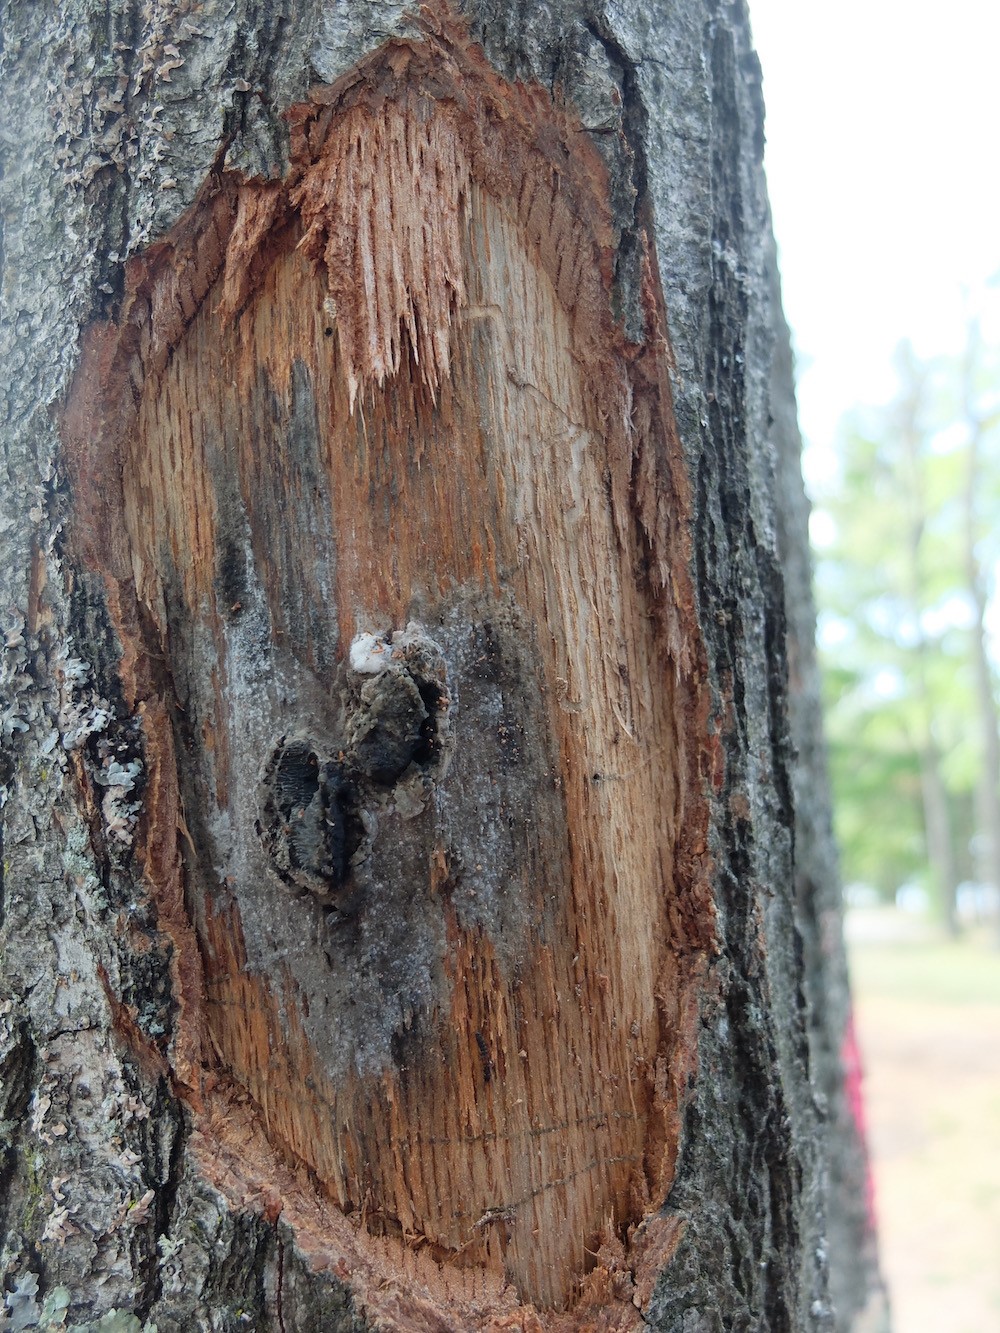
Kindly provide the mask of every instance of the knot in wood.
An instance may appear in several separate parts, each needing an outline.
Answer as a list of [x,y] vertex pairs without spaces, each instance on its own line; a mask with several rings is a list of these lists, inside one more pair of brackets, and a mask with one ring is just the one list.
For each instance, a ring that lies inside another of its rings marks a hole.
[[409,780],[412,776],[418,788],[441,774],[449,731],[450,699],[445,661],[441,649],[412,625],[388,638],[366,633],[356,637],[335,692],[340,698],[339,742],[328,736],[325,742],[305,736],[281,737],[265,765],[258,832],[274,870],[286,884],[346,913],[353,911],[360,892],[354,870],[370,853],[378,825],[377,812],[390,806],[418,813],[423,807]]
[[448,731],[450,701],[447,685],[447,669],[441,649],[413,623],[387,640],[368,633],[359,634],[352,643],[349,658],[354,673],[368,677],[360,689],[350,722],[349,751],[361,773],[382,788],[398,783],[413,763],[426,770],[440,763],[444,755]]
[[356,791],[342,762],[322,759],[309,741],[281,739],[265,770],[265,798],[258,830],[278,875],[292,887],[307,890],[325,902],[334,901],[348,880],[350,861],[363,836],[363,825],[358,812]]

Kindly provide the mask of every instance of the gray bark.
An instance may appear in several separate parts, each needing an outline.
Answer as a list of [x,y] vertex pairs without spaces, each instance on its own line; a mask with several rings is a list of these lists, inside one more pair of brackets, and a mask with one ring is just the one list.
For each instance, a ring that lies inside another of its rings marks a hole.
[[[404,1326],[365,1308],[347,1275],[314,1270],[300,1236],[258,1201],[238,1210],[199,1170],[190,1112],[171,1080],[169,1062],[174,1003],[170,953],[128,854],[107,833],[115,819],[127,830],[141,815],[142,722],[129,714],[117,679],[120,653],[100,587],[65,553],[63,529],[72,502],[56,424],[90,323],[116,315],[125,265],[182,217],[215,167],[276,179],[287,169],[285,110],[317,82],[330,83],[389,37],[413,31],[404,6],[380,3],[111,3],[8,4],[3,35],[4,480],[0,495],[0,613],[4,614],[0,1047],[0,1255],[10,1327],[39,1327],[68,1292],[67,1325],[108,1328],[325,1330]],[[841,1057],[849,1007],[819,720],[804,518],[787,339],[780,312],[763,176],[760,80],[743,5],[687,0],[658,5],[470,0],[463,9],[491,64],[504,76],[556,89],[576,108],[609,166],[618,243],[614,304],[631,341],[643,341],[640,229],[652,226],[672,343],[674,406],[694,501],[690,566],[723,775],[712,794],[709,846],[718,945],[699,1004],[696,1072],[688,1088],[673,1186],[653,1207],[686,1228],[642,1312],[647,1326],[661,1330],[858,1328],[876,1317],[879,1288],[873,1240],[858,1204],[865,1156],[845,1103]],[[145,1065],[113,1032],[118,1004],[168,1052],[165,1066]],[[85,742],[107,825],[98,837],[81,811],[72,768]]]

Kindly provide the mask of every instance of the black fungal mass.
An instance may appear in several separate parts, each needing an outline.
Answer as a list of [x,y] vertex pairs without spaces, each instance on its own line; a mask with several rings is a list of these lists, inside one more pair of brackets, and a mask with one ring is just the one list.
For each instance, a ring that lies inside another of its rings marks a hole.
[[411,770],[427,772],[438,767],[444,758],[450,704],[445,663],[437,645],[410,629],[393,639],[393,656],[381,671],[360,683],[357,674],[347,677],[339,746],[329,736],[325,744],[306,737],[280,739],[265,767],[258,833],[275,871],[287,885],[308,892],[345,915],[357,908],[353,870],[377,828],[376,814],[391,791]]
[[361,826],[355,809],[354,790],[342,765],[335,761],[322,762],[308,742],[296,741],[280,746],[273,757],[267,777],[269,793],[263,812],[262,836],[282,879],[324,897],[335,892],[348,878],[350,858],[361,841]]
[[424,740],[424,729],[429,716],[417,684],[406,671],[390,668],[366,684],[361,691],[362,710],[356,722],[353,752],[359,769],[375,783],[385,786],[393,785],[416,758]]

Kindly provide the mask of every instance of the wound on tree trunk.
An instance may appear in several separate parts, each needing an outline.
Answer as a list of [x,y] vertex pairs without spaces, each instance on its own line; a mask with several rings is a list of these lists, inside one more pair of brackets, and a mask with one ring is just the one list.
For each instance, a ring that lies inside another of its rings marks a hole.
[[346,1275],[371,1308],[414,1319],[428,1301],[474,1323],[518,1300],[554,1311],[587,1307],[594,1326],[631,1327],[681,1231],[653,1214],[670,1190],[686,1083],[694,1071],[698,984],[714,934],[706,849],[707,791],[721,783],[720,746],[711,742],[686,540],[689,503],[668,390],[669,344],[652,246],[643,259],[644,344],[630,345],[613,313],[615,246],[606,169],[581,127],[542,90],[504,82],[458,29],[440,22],[419,41],[393,41],[291,112],[292,168],[282,183],[259,183],[219,169],[174,231],[130,266],[120,321],[90,330],[62,428],[74,474],[74,544],[82,578],[102,577],[119,639],[125,702],[141,717],[146,802],[135,845],[172,954],[174,1030],[158,1042],[122,1011],[120,1034],[145,1059],[167,1065],[192,1114],[200,1166],[236,1204],[282,1214],[315,1264]]

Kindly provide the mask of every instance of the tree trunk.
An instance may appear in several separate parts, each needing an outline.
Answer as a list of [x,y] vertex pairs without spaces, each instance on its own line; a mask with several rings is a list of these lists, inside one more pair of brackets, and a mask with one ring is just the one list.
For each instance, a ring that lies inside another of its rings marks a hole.
[[759,76],[742,7],[687,0],[658,9],[493,5],[344,5],[88,4],[8,8],[4,38],[6,390],[3,761],[2,1252],[10,1326],[200,1329],[847,1329],[877,1318],[879,1292],[851,1058],[849,1011],[820,740],[797,434],[762,178]]
[[909,344],[902,350],[901,369],[906,378],[898,430],[906,470],[904,499],[907,507],[907,534],[904,575],[908,608],[914,636],[914,680],[919,720],[914,746],[920,764],[922,808],[927,861],[945,927],[950,936],[958,936],[957,893],[958,880],[952,814],[942,768],[942,755],[936,736],[935,706],[928,671],[931,647],[924,624],[928,586],[924,541],[930,514],[925,456],[927,445],[921,420],[927,388],[926,380],[915,365]]
[[[971,646],[975,677],[976,699],[983,750],[982,772],[977,791],[978,841],[986,845],[976,859],[976,865],[1000,899],[1000,721],[988,648],[986,580],[977,551],[981,530],[978,514],[978,495],[981,482],[980,459],[987,423],[976,403],[975,377],[981,342],[980,328],[974,322],[968,331],[968,346],[963,369],[962,399],[964,420],[969,433],[966,483],[964,497],[964,566],[967,592],[974,610],[974,621],[971,627]],[[999,909],[995,925],[1000,944],[1000,913]]]
[[930,732],[931,723],[928,719],[926,735],[919,753],[921,770],[921,788],[925,833],[928,861],[934,880],[946,930],[953,937],[959,935],[959,922],[957,912],[957,889],[958,879],[953,846],[952,824],[947,792],[941,772],[941,754]]

